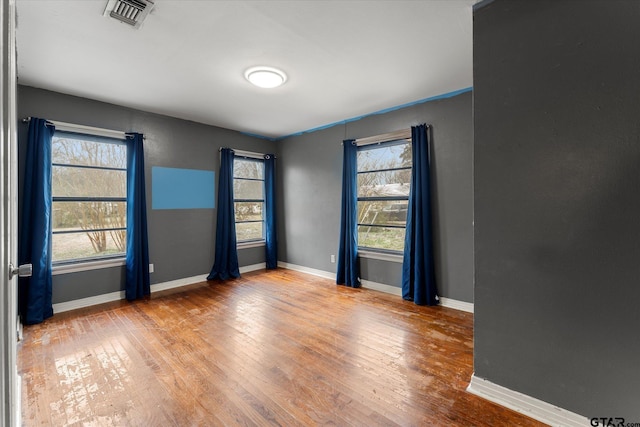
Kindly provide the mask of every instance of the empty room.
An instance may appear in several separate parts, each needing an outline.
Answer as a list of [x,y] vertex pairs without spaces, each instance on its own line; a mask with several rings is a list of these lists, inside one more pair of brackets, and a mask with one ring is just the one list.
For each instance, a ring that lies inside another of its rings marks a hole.
[[6,0],[2,5],[2,290],[0,295],[2,374],[2,426],[125,425],[442,426],[640,426],[640,224],[640,78],[640,3],[633,0],[198,1],[170,0]]

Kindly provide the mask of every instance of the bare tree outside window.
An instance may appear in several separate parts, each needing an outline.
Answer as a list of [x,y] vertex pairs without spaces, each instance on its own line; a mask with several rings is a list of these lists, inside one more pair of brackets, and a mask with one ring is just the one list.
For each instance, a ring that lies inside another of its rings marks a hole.
[[404,241],[411,176],[411,145],[408,141],[394,142],[359,148],[357,158],[358,173],[357,177],[358,193],[358,245],[362,247],[393,251],[402,251],[404,247]]
[[264,162],[260,159],[254,159],[234,158],[234,198],[236,229],[236,236],[238,242],[258,240],[264,239],[264,216],[263,212],[264,204]]
[[56,132],[52,142],[52,163],[53,225],[53,262],[101,257],[124,253],[126,249],[126,146],[121,142],[108,139]]

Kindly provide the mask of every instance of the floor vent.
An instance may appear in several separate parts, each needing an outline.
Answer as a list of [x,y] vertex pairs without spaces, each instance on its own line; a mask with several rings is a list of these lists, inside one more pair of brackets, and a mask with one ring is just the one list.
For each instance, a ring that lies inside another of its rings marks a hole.
[[144,20],[151,10],[154,4],[152,0],[109,0],[104,12],[104,16],[109,16],[122,22],[137,28],[141,26]]

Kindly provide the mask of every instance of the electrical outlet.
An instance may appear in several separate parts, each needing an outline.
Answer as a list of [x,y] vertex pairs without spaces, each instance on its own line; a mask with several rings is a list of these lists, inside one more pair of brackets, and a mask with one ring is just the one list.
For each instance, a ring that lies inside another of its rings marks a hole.
[[149,273],[153,273],[154,271],[154,264],[149,264]]
[[335,257],[335,256],[336,255],[332,254],[331,253],[330,258],[331,263],[335,263],[336,262]]

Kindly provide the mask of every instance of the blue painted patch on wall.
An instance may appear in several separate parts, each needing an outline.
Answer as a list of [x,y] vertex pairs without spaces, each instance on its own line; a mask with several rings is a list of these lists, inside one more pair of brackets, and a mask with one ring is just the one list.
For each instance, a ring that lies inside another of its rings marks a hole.
[[154,166],[152,169],[152,209],[156,210],[177,209],[211,209],[215,208],[215,171],[158,167]]

